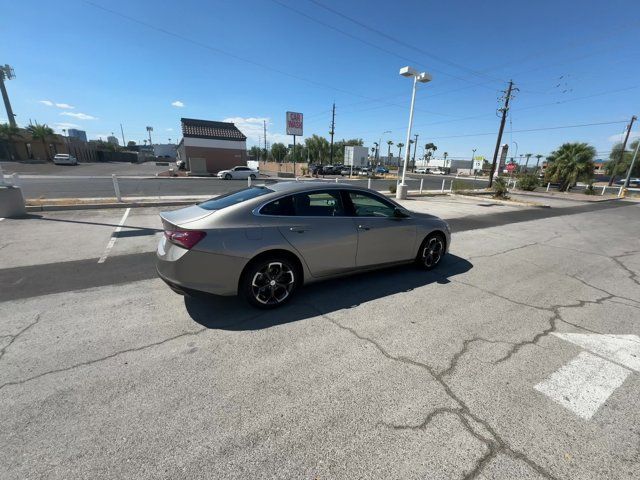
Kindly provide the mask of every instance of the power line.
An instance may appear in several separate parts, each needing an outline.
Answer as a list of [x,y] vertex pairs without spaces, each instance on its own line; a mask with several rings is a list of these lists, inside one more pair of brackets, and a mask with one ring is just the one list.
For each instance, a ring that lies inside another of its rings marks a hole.
[[[584,127],[606,125],[614,124],[627,123],[626,119],[621,121],[612,121],[581,124],[547,127],[528,129],[513,130],[513,133],[519,133],[541,131],[553,130]],[[479,136],[491,135],[495,135],[495,132],[483,132],[485,133],[464,134],[447,136],[433,137],[428,137],[431,139],[438,139],[457,138]]]
[[419,47],[410,44],[406,42],[374,28],[360,21],[334,9],[316,0],[307,0],[310,2],[321,8],[326,10],[363,28],[405,47],[417,51],[424,55],[434,59],[440,62],[467,72],[479,77],[491,79],[492,81],[503,82],[503,80],[492,77],[483,72],[477,71],[456,63],[427,51]]
[[[417,66],[424,65],[422,62],[409,58],[357,36],[323,21],[278,0],[270,0],[273,2],[307,19],[355,40],[393,56]],[[447,76],[466,82],[471,82],[470,80],[447,72],[430,67],[429,69]],[[485,84],[476,84],[473,85],[485,87]],[[466,67],[458,66],[458,68],[464,68]],[[491,80],[495,82],[500,80]]]

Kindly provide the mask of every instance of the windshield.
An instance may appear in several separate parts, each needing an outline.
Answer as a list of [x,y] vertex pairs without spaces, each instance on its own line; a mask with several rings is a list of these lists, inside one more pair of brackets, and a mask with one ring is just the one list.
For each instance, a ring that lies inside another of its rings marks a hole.
[[198,204],[199,207],[208,210],[218,210],[270,193],[274,192],[274,190],[264,187],[253,187],[229,193]]

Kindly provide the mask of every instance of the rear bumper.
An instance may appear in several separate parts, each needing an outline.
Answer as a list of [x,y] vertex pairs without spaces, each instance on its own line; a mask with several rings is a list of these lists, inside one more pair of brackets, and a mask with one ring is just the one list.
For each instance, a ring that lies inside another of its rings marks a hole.
[[248,260],[243,258],[184,249],[168,242],[163,237],[158,245],[156,267],[159,277],[164,281],[175,291],[179,293],[187,293],[191,290],[205,292],[223,296],[232,296],[237,294],[240,276]]

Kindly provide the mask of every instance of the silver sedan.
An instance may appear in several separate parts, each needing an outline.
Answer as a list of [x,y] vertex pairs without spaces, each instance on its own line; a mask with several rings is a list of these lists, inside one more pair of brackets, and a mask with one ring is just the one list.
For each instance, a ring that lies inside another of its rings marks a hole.
[[290,299],[298,287],[319,280],[404,263],[414,263],[427,270],[436,267],[448,250],[451,239],[449,225],[435,216],[409,211],[376,191],[343,184],[329,184],[321,182],[295,181],[251,187],[224,195],[187,208],[161,213],[164,233],[157,250],[157,270],[160,277],[175,291],[182,294],[199,291],[220,295],[242,295],[255,307],[266,308],[277,307]]

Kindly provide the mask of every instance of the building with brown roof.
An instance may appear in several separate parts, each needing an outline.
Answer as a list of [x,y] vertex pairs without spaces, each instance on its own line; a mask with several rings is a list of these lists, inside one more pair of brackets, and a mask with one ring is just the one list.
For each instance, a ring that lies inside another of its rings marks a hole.
[[210,174],[215,174],[219,171],[231,168],[238,165],[247,165],[246,137],[233,123],[182,118],[181,123],[183,137],[177,148],[177,159],[185,161],[187,169],[193,173]]

